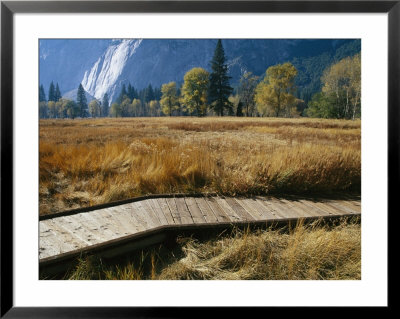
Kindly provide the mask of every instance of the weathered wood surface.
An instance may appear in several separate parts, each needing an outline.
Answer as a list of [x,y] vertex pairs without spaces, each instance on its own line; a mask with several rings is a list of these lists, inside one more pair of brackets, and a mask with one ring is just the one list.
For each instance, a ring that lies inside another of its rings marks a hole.
[[40,220],[40,240],[39,259],[44,260],[92,246],[126,238],[130,236],[170,227],[191,227],[220,224],[253,223],[269,223],[306,218],[323,218],[358,215],[362,214],[360,200],[334,200],[286,199],[270,197],[237,198],[229,198],[220,196],[198,197],[182,197],[150,198],[130,203],[85,212],[56,216],[50,219]]

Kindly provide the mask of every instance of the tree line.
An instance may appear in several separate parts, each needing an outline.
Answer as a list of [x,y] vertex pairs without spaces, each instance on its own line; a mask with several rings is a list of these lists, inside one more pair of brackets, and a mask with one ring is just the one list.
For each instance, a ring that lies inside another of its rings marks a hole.
[[147,88],[137,91],[131,84],[123,85],[120,93],[114,103],[109,107],[109,98],[106,93],[101,101],[94,99],[88,105],[83,87],[79,85],[76,102],[62,98],[58,84],[54,86],[53,81],[50,85],[47,102],[42,85],[39,90],[39,106],[41,118],[50,117],[103,117],[108,116],[117,117],[158,116],[202,116],[213,115],[222,116],[227,115],[252,117],[256,116],[291,117],[306,116],[313,117],[354,119],[361,116],[361,61],[359,53],[351,57],[347,57],[331,65],[325,69],[321,78],[322,90],[313,95],[308,103],[298,97],[298,93],[295,82],[299,71],[289,62],[272,66],[267,69],[263,78],[254,75],[250,72],[245,72],[240,79],[239,84],[234,89],[230,86],[225,54],[221,40],[218,40],[213,57],[210,62],[211,72],[199,67],[194,67],[184,75],[182,86],[174,82],[165,83],[159,88],[153,88],[150,83]]

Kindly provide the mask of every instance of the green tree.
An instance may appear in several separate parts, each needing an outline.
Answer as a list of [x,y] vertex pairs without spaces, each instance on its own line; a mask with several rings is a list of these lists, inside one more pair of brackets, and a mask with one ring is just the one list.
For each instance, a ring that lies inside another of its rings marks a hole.
[[121,117],[121,108],[119,104],[117,103],[113,103],[110,108],[110,116],[115,117]]
[[43,85],[40,85],[39,90],[39,102],[41,102],[46,101],[46,97]]
[[71,100],[66,100],[63,105],[65,110],[66,116],[72,119],[79,116],[81,110],[76,102]]
[[262,116],[284,116],[289,117],[294,111],[296,99],[294,95],[295,88],[294,81],[297,74],[296,68],[290,63],[285,63],[269,67],[266,72],[265,79],[257,85],[254,99],[256,103],[258,111]]
[[232,109],[232,106],[228,99],[230,95],[233,90],[229,83],[228,68],[225,62],[225,55],[221,40],[218,40],[211,63],[211,67],[212,71],[210,75],[209,84],[209,92],[208,94],[210,107],[214,109],[215,113],[221,116],[225,115],[224,114],[224,109],[228,109],[228,111]]
[[322,92],[317,92],[319,93],[314,94],[312,98],[308,103],[308,107],[305,111],[305,115],[309,117],[326,118],[338,118],[336,103],[336,97],[333,95],[328,95]]
[[88,109],[86,94],[82,84],[80,84],[78,88],[77,95],[77,103],[79,110],[79,115],[77,116],[86,117],[87,117]]
[[55,89],[53,81],[50,83],[48,97],[48,101],[55,101],[53,102],[57,101],[55,99]]
[[238,89],[238,93],[240,100],[241,101],[247,117],[252,116],[254,115],[255,109],[255,103],[254,99],[255,93],[255,89],[257,86],[259,77],[258,76],[254,76],[251,72],[247,72],[245,73],[244,73],[240,80],[239,88]]
[[179,109],[179,100],[177,94],[176,82],[170,82],[166,84],[163,84],[161,89],[162,95],[160,102],[160,104],[162,108],[163,113],[167,115],[172,116],[173,111]]
[[209,73],[205,69],[201,68],[193,68],[185,74],[184,79],[184,83],[181,92],[183,104],[185,105],[189,113],[196,113],[197,116],[202,116],[206,115],[207,104],[207,98],[209,78]]
[[93,119],[94,118],[99,117],[100,115],[101,110],[100,106],[100,102],[98,100],[94,99],[89,104],[89,111]]
[[62,96],[61,97],[61,93],[58,83],[56,85],[54,97],[55,98],[55,102],[59,101],[60,100]]
[[107,117],[109,114],[109,100],[108,95],[106,92],[103,97],[103,99],[101,105],[101,116],[103,117]]

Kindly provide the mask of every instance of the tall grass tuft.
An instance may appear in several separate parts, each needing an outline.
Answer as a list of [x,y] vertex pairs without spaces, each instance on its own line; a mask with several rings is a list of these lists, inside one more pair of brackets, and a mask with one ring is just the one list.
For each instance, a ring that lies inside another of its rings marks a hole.
[[305,225],[301,223],[292,228],[257,230],[243,230],[235,229],[230,233],[202,241],[191,238],[181,238],[178,242],[179,253],[166,250],[161,254],[159,249],[153,249],[144,253],[138,253],[130,259],[120,262],[104,263],[100,258],[90,257],[80,260],[78,265],[64,279],[147,280],[267,280],[361,280],[361,227],[358,219],[344,220],[335,225],[322,224],[317,221],[311,224]]

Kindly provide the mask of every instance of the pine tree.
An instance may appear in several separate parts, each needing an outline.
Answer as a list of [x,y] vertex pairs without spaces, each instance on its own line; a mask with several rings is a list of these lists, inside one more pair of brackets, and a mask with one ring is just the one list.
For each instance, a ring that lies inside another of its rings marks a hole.
[[81,83],[78,88],[77,95],[77,104],[79,111],[80,116],[83,117],[87,117],[88,113],[88,109],[87,100],[84,88],[83,87]]
[[214,110],[218,115],[223,116],[225,107],[228,111],[232,111],[232,104],[228,99],[233,89],[229,84],[228,68],[225,62],[225,55],[221,40],[218,40],[214,53],[213,59],[211,61],[211,67],[212,71],[210,75],[209,98],[210,107],[214,109]]
[[138,97],[138,95],[134,87],[129,83],[128,86],[127,92],[127,96],[128,96],[130,100],[137,99]]
[[57,101],[55,99],[55,89],[53,81],[50,84],[48,96],[48,101],[55,101],[53,102]]
[[117,99],[117,103],[119,104],[123,103],[122,102],[125,98],[125,96],[128,96],[128,93],[127,93],[125,84],[123,84],[121,90],[121,91]]
[[103,117],[107,117],[109,113],[109,100],[108,95],[106,92],[103,97],[103,99],[101,105],[102,110],[101,113]]
[[61,95],[61,94],[58,83],[56,84],[55,95],[55,100],[56,102],[60,100],[62,96]]
[[154,92],[151,84],[148,84],[150,85],[146,88],[145,93],[145,102],[147,103],[151,101],[152,100],[154,100]]
[[39,90],[39,102],[44,102],[46,101],[46,97],[43,85],[40,85]]

